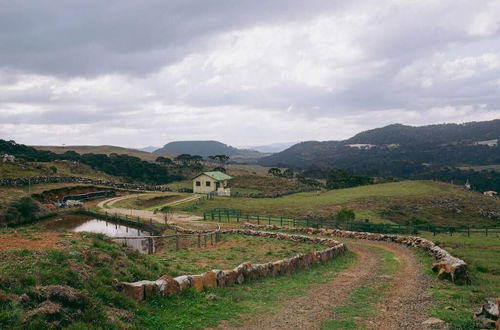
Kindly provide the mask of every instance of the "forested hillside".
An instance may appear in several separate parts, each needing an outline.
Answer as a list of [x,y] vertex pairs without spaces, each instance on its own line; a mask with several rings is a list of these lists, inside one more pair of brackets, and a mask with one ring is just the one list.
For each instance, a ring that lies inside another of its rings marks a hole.
[[290,167],[308,169],[312,167],[316,169],[342,168],[357,174],[376,176],[393,176],[403,178],[424,179],[434,179],[464,183],[468,178],[473,179],[478,189],[500,189],[500,173],[488,171],[483,172],[461,171],[455,167],[466,165],[483,165],[500,164],[500,146],[494,142],[489,145],[485,144],[487,140],[496,140],[500,138],[500,119],[486,122],[476,122],[459,125],[455,124],[449,124],[414,127],[399,125],[392,125],[360,133],[350,139],[343,141],[328,141],[322,142],[312,141],[299,143],[284,151],[264,158],[259,162],[264,165]]

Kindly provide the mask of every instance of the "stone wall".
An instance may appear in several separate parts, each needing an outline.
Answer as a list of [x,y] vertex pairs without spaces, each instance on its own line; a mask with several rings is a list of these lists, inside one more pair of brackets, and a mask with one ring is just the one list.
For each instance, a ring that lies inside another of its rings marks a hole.
[[131,283],[115,281],[115,287],[123,293],[137,301],[141,301],[152,296],[175,295],[186,289],[191,288],[197,291],[202,291],[206,289],[225,288],[223,287],[239,284],[261,278],[289,274],[299,269],[307,268],[319,263],[325,262],[338,256],[345,254],[347,248],[344,244],[328,238],[311,237],[300,235],[295,235],[273,232],[258,231],[249,229],[236,229],[232,230],[224,230],[223,233],[267,237],[284,240],[289,240],[297,242],[313,244],[322,244],[328,246],[326,249],[307,253],[299,253],[293,257],[263,264],[259,264],[243,263],[233,269],[225,270],[213,270],[200,274],[177,276],[179,277],[164,276],[154,281],[150,281],[144,280]]
[[433,270],[438,272],[438,277],[442,279],[448,279],[456,283],[465,283],[469,282],[469,278],[467,270],[467,264],[463,260],[453,256],[447,251],[434,244],[433,242],[423,238],[412,236],[405,236],[360,232],[348,231],[336,229],[321,229],[297,227],[283,227],[271,225],[258,225],[246,223],[244,227],[254,229],[279,230],[284,230],[292,232],[298,232],[310,234],[315,234],[348,238],[381,241],[393,242],[422,249],[435,258],[436,262],[432,266]]
[[62,183],[70,183],[85,184],[107,186],[123,189],[155,191],[171,191],[171,189],[165,186],[148,185],[127,183],[119,183],[105,180],[84,178],[83,177],[67,176],[38,176],[26,178],[0,179],[0,186],[26,186],[29,184],[39,184]]

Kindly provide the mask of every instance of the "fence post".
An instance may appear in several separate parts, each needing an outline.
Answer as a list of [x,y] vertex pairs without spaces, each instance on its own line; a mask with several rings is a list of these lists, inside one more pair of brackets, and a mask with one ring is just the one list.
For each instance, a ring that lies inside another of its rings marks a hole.
[[470,237],[470,228],[468,225],[467,230],[468,237]]
[[297,226],[295,224],[295,218],[292,218],[293,223],[293,227]]
[[219,208],[218,215],[219,223],[221,220],[221,212]]
[[180,250],[179,249],[179,237],[180,236],[176,235],[176,251]]
[[269,215],[268,221],[268,225],[271,225],[271,218]]
[[237,215],[237,223],[239,223],[240,214],[238,212]]
[[485,230],[486,238],[488,235],[488,227],[486,227]]
[[203,220],[206,221],[206,212],[203,212]]
[[211,232],[210,237],[211,244],[213,247],[213,235]]
[[201,248],[201,234],[198,234],[198,248]]
[[204,235],[204,246],[207,247],[207,237],[208,236]]
[[148,237],[148,254],[153,254],[153,239],[152,237]]
[[306,227],[309,227],[309,218],[307,218],[306,221]]
[[280,225],[282,228],[283,224],[283,218],[281,215],[280,220]]

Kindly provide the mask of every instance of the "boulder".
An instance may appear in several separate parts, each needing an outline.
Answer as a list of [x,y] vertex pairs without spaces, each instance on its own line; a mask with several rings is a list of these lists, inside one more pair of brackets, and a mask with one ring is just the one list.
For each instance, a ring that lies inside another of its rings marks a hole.
[[190,275],[182,275],[184,276],[179,276],[174,278],[174,280],[178,283],[180,290],[183,290],[188,288],[191,286],[192,278]]
[[203,287],[206,289],[216,289],[217,287],[217,280],[216,273],[212,271],[207,271],[209,272],[205,272],[202,276],[203,280]]
[[192,280],[191,284],[193,289],[196,291],[200,292],[203,291],[204,286],[203,285],[203,276],[201,275],[192,275]]
[[237,281],[239,274],[236,270],[224,270],[223,273],[225,277],[225,285],[228,286],[234,285]]
[[144,289],[144,299],[147,299],[156,296],[158,296],[160,292],[160,289],[158,285],[157,286],[157,281],[141,281]]
[[135,282],[131,283],[127,282],[122,282],[122,291],[124,294],[138,302],[142,301],[144,298],[144,289],[142,281],[138,281],[140,282]]
[[[159,293],[162,295],[176,295],[180,294],[181,290],[180,284],[171,276],[165,275],[155,282],[160,282],[161,286],[159,286]],[[161,282],[159,281],[163,281],[163,283]]]

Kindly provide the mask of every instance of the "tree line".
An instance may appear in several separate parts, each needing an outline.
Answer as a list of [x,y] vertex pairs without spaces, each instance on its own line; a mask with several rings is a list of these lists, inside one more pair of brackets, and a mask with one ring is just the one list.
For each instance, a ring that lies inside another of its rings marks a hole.
[[80,155],[74,151],[68,151],[62,154],[58,154],[48,151],[39,150],[32,147],[17,143],[13,141],[0,140],[0,152],[13,155],[24,160],[34,162],[48,162],[58,160],[78,161],[89,166],[95,170],[98,170],[110,175],[122,177],[131,182],[138,181],[150,184],[164,184],[183,179],[183,177],[178,175],[169,175],[167,168],[158,164],[144,161],[137,157],[122,154],[120,155],[113,153],[109,155],[89,153]]

